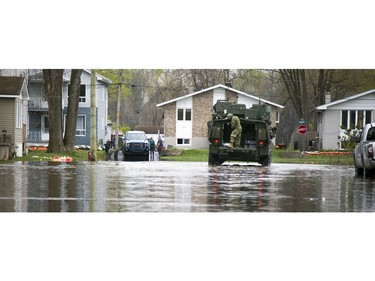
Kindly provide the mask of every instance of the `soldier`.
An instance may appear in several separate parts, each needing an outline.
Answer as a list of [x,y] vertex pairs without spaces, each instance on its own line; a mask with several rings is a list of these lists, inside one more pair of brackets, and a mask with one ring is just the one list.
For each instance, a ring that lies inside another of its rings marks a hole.
[[241,126],[239,118],[231,113],[230,112],[227,116],[227,119],[231,121],[231,125],[232,131],[230,138],[230,144],[229,144],[226,146],[232,148],[234,147],[238,147],[240,146],[242,131],[242,126]]

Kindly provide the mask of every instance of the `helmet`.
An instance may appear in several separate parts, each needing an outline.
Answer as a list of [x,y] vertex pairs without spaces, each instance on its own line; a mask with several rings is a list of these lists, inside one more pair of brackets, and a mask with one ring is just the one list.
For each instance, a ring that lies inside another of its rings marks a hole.
[[233,116],[233,114],[232,113],[228,113],[227,115],[227,119],[231,119]]

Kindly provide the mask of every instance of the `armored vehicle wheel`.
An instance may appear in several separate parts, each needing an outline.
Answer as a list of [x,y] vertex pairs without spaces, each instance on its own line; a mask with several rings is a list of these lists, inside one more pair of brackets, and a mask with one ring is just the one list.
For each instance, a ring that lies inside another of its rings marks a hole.
[[209,154],[208,164],[211,166],[215,166],[220,165],[225,161],[219,161],[218,157],[212,154]]
[[265,156],[261,157],[259,163],[263,166],[270,166],[272,161],[272,159],[271,155],[267,155],[269,156]]

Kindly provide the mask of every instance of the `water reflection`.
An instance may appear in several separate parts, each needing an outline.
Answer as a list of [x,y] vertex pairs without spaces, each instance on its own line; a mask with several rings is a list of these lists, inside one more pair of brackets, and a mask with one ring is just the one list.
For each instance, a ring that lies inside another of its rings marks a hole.
[[7,164],[0,164],[0,212],[7,212],[344,212],[375,211],[375,178],[354,177],[354,169],[350,167],[308,165],[274,164],[270,167],[263,167],[251,165],[224,165],[217,167],[210,167],[205,163],[161,162],[118,162],[110,161],[97,163],[83,162],[77,164],[46,162],[18,162]]

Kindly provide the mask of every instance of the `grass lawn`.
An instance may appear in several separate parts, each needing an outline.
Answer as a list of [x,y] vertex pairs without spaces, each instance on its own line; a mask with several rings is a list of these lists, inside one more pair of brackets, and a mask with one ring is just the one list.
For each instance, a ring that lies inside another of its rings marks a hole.
[[208,149],[189,149],[185,150],[182,150],[182,151],[181,155],[175,156],[162,156],[161,158],[162,162],[163,160],[168,161],[172,161],[199,162],[208,162]]
[[298,151],[274,150],[273,155],[272,163],[293,163],[310,164],[333,165],[347,165],[351,166],[354,165],[354,160],[352,154],[344,155],[305,155]]
[[[346,155],[305,155],[298,151],[278,150],[273,150],[272,163],[289,163],[312,164],[335,165],[344,165],[353,166],[354,164],[352,154]],[[27,157],[16,157],[11,160],[15,161],[52,161],[53,156],[68,156],[73,158],[73,161],[88,161],[88,151],[81,150],[69,153],[47,153],[44,151],[30,151]],[[160,159],[163,161],[175,161],[198,162],[208,162],[208,149],[187,149],[182,151],[181,155],[175,156],[164,156]],[[97,161],[105,161],[105,151],[97,151]]]
[[[311,164],[334,165],[354,165],[353,158],[352,154],[346,155],[305,155],[298,151],[274,150],[272,153],[272,163],[292,163]],[[183,161],[204,162],[208,162],[208,149],[194,149],[190,150],[183,150],[180,156],[163,156],[161,160],[172,161]]]
[[[53,157],[56,156],[67,156],[71,157],[74,161],[87,161],[88,159],[88,153],[89,151],[82,150],[76,151],[70,153],[64,152],[66,153],[48,153],[44,151],[39,151],[35,150],[33,151],[29,151],[27,156],[23,157],[15,157],[11,160],[16,161],[52,161]],[[103,151],[97,151],[97,155],[98,161],[105,160],[105,152]]]

